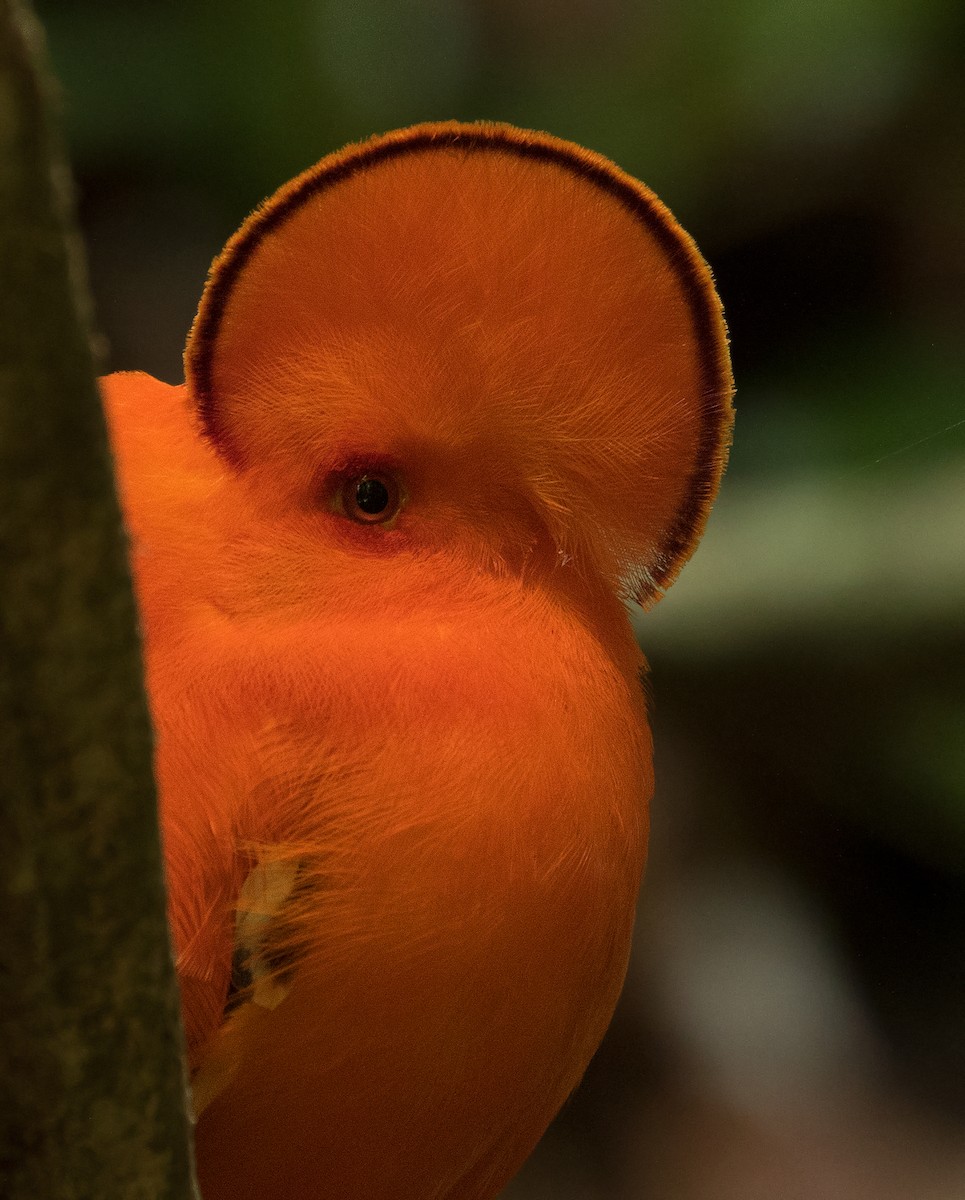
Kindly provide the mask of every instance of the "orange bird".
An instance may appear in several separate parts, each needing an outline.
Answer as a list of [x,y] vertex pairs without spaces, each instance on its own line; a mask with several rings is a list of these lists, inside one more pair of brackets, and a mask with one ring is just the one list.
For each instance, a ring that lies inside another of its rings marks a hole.
[[624,976],[646,843],[653,766],[638,652],[623,602],[654,602],[695,546],[719,483],[730,435],[732,388],[724,325],[709,271],[692,242],[651,192],[600,156],[550,136],[495,124],[427,124],[347,147],[297,177],[252,214],[214,263],[186,349],[186,384],[173,388],[136,372],[103,380],[143,624],[172,922],[193,1083],[198,1171],[204,1200],[489,1200],[508,1182],[581,1077],[609,1022]]

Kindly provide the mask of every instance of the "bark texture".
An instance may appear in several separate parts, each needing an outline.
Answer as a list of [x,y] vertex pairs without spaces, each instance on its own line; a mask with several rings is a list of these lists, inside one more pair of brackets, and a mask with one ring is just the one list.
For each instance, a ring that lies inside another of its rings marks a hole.
[[38,25],[20,0],[0,0],[0,1192],[6,1200],[162,1199],[194,1196],[177,994],[166,922],[149,727],[133,600],[104,424],[96,389],[78,247],[70,222],[69,175],[50,116],[50,90]]

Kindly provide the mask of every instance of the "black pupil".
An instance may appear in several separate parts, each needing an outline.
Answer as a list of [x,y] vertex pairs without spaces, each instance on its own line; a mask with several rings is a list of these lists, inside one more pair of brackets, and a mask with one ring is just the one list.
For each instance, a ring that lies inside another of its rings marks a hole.
[[383,482],[376,478],[363,478],[356,486],[355,497],[358,508],[363,512],[369,515],[377,515],[385,511],[389,503],[389,491]]

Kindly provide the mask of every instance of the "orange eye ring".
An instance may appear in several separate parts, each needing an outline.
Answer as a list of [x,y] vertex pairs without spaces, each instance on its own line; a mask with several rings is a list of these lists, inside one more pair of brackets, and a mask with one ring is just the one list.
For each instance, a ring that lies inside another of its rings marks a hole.
[[361,524],[371,525],[388,523],[396,517],[402,505],[401,489],[395,479],[387,473],[367,472],[345,480],[339,492],[339,508],[346,517]]

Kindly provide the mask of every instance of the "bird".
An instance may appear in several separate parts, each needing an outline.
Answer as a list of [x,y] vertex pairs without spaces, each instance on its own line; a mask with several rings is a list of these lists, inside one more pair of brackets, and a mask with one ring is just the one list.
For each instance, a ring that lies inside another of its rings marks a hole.
[[697,544],[718,488],[731,441],[733,386],[726,329],[712,276],[695,245],[653,193],[601,155],[551,135],[493,122],[423,124],[346,146],[287,183],[250,215],[213,263],[185,349],[185,383],[173,386],[136,371],[104,376],[102,387],[141,620],[172,936],[192,1087],[196,1163],[203,1200],[490,1200],[511,1180],[580,1079],[608,1026],[624,980],[646,851],[653,772],[643,658],[627,610],[659,600]]

